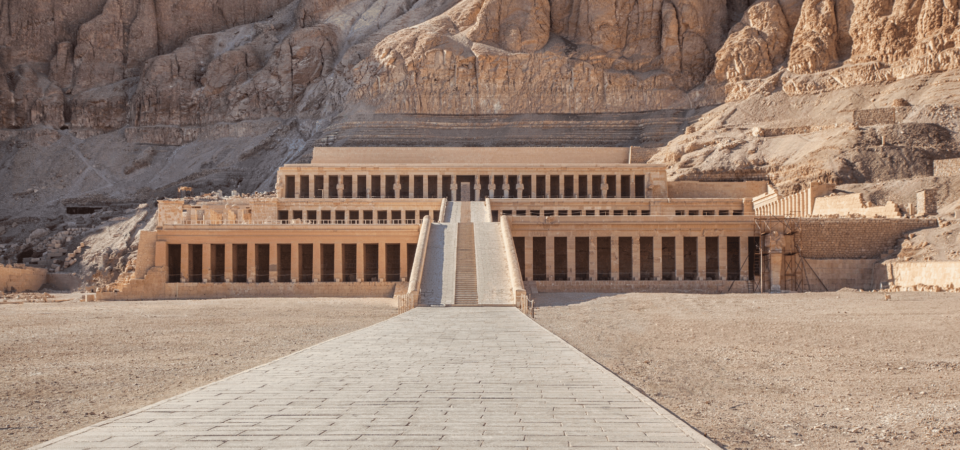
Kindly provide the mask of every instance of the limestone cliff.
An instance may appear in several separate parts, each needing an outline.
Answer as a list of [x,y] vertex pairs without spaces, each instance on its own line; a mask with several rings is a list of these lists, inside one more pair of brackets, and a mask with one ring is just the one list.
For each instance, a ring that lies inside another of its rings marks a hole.
[[[677,176],[695,171],[751,170],[777,175],[782,168],[749,153],[742,161],[688,158],[688,141],[710,141],[709,130],[723,130],[746,143],[750,129],[763,123],[777,129],[818,130],[843,122],[851,110],[875,106],[863,98],[863,91],[910,80],[940,81],[924,98],[903,94],[918,106],[949,101],[955,79],[935,76],[958,68],[958,8],[954,3],[931,0],[378,0],[0,0],[0,161],[0,178],[12,181],[1,188],[0,210],[11,216],[58,209],[64,201],[139,201],[161,195],[179,183],[245,190],[257,189],[275,166],[292,159],[334,123],[356,114],[486,115],[631,113],[668,111],[692,128],[661,151],[660,159],[676,164]],[[846,90],[835,110],[814,110],[789,117],[782,106],[738,125],[723,112],[773,103],[816,102],[828,92]],[[28,160],[41,154],[63,181],[38,181]],[[820,168],[834,176],[843,168]]]

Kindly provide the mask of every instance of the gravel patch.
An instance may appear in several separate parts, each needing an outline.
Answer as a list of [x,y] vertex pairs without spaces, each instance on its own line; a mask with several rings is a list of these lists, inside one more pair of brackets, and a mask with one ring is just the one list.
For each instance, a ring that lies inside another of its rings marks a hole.
[[0,305],[0,380],[0,449],[23,449],[108,418],[114,417],[270,361],[334,337],[377,323],[397,314],[389,299],[289,299],[271,298],[180,301],[31,303]]
[[960,306],[960,295],[940,293],[893,293],[888,301],[882,293],[837,292],[801,294],[701,295],[679,294],[538,294],[535,320],[614,372],[713,439],[730,449],[807,448],[960,448]]

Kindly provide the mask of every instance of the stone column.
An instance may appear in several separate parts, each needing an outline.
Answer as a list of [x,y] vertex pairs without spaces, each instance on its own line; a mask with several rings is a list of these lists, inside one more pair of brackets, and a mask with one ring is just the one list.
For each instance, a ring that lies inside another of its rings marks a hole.
[[573,185],[574,183],[573,192],[573,198],[579,198],[579,184],[580,176],[574,173],[573,178]]
[[589,238],[589,278],[592,282],[597,280],[597,237],[592,235]]
[[551,180],[552,182],[552,175],[548,173],[549,174],[546,174],[544,178],[545,188],[545,197],[548,198],[552,198],[551,185],[552,185]]
[[457,196],[458,187],[456,182],[456,178],[455,176],[451,176],[451,181],[450,190],[453,201],[458,201],[459,199],[458,194]]
[[517,185],[516,183],[517,194],[516,198],[521,199],[524,197],[524,187],[525,187],[522,181],[522,175],[518,175],[517,178]]
[[572,281],[576,280],[576,236],[572,233],[567,233],[567,268],[568,280]]
[[234,277],[233,273],[234,271],[234,265],[233,244],[228,243],[224,245],[224,281],[229,283],[233,281]]
[[358,282],[364,282],[366,274],[365,271],[365,245],[361,242],[357,242],[357,247],[356,256],[357,254],[356,263],[356,274]]
[[615,235],[611,237],[611,279],[616,281],[619,280],[619,237]]
[[401,186],[400,177],[401,177],[398,173],[394,178],[395,181],[394,186],[394,198],[399,199],[401,198]]
[[701,235],[696,237],[697,239],[697,279],[702,281],[706,279],[706,255],[705,236]]
[[342,250],[343,243],[335,243],[334,246],[334,275],[335,281],[340,282],[344,282],[343,275],[343,248]]
[[312,275],[311,279],[315,282],[319,282],[321,278],[322,270],[322,244],[318,242],[313,242],[313,254]]
[[636,198],[635,194],[636,192],[636,180],[637,176],[634,174],[630,174],[629,177],[630,186],[629,187],[629,198]]
[[278,266],[277,261],[278,251],[277,244],[269,244],[269,264],[268,268],[269,274],[269,281],[273,283],[273,282],[277,282],[278,276]]
[[381,242],[376,245],[378,245],[378,281],[385,281],[386,275],[386,260],[385,243]]
[[778,252],[776,253],[773,252],[769,253],[770,265],[770,270],[768,274],[770,281],[770,292],[779,292],[782,290],[781,283],[782,253]]
[[309,175],[307,179],[308,183],[308,197],[311,198],[315,198],[315,188],[314,175]]
[[488,192],[488,197],[492,199],[493,198],[495,198],[495,188],[496,190],[495,175],[490,173],[489,177],[489,181],[487,186]]
[[546,262],[547,280],[551,281],[555,281],[555,237],[550,233],[548,233],[545,239],[546,243],[545,247],[546,253]]
[[300,198],[301,178],[301,177],[298,172],[298,174],[294,176],[294,198]]
[[443,175],[438,173],[436,176],[437,178],[437,193],[438,197],[436,198],[443,198],[443,188],[442,190],[443,182]]
[[718,237],[718,254],[719,262],[718,267],[720,280],[727,280],[728,267],[727,260],[728,253],[727,244],[727,240],[726,236],[722,235]]
[[601,198],[608,198],[609,187],[609,183],[608,176],[606,175],[601,175]]
[[400,248],[400,275],[402,281],[411,281],[407,279],[408,267],[408,249],[407,251],[408,243],[401,243]]
[[256,282],[256,244],[248,243],[247,246],[247,282],[252,283]]
[[291,261],[290,266],[291,268],[290,273],[291,281],[295,283],[299,282],[300,270],[300,249],[298,243],[295,242],[290,244],[291,252]]
[[189,253],[190,245],[185,243],[181,244],[181,282],[190,282],[190,272],[189,261],[190,263]]
[[531,174],[531,183],[530,190],[531,198],[536,198],[538,185],[537,182],[537,176],[534,172],[534,174]]
[[588,198],[593,198],[594,196],[592,178],[593,180],[593,176],[594,175],[591,174],[587,175],[587,194]]
[[202,246],[202,250],[201,259],[202,263],[201,280],[203,282],[210,282],[212,279],[212,272],[211,267],[212,259],[211,244],[205,242]]
[[561,191],[557,193],[557,198],[564,198],[565,188],[565,174],[561,173],[559,176],[559,191]]
[[412,174],[410,174],[408,179],[409,192],[408,193],[408,198],[415,198],[415,176]]
[[380,198],[386,198],[387,191],[386,178],[386,174],[381,174],[380,177]]
[[429,178],[428,174],[425,173],[421,176],[423,177],[422,182],[422,197],[419,198],[429,198]]
[[480,184],[480,176],[478,175],[474,175],[474,200],[476,201],[480,201],[481,197],[482,186]]
[[653,266],[654,279],[659,281],[663,279],[663,271],[662,236],[656,233],[653,239],[654,267]]
[[524,237],[524,241],[525,255],[524,262],[525,270],[524,268],[525,278],[526,281],[533,281],[533,239],[532,235],[528,235]]
[[641,279],[640,272],[640,236],[635,234],[632,238],[632,258],[633,262],[632,269],[632,278],[635,282]]
[[344,190],[343,175],[341,174],[342,175],[337,175],[337,198],[344,198],[343,193],[344,195]]
[[683,243],[683,235],[675,235],[675,262],[676,280],[684,280],[684,266]]
[[740,236],[739,242],[740,254],[740,270],[741,280],[749,280],[749,255],[748,236]]
[[507,175],[502,175],[503,179],[502,189],[504,190],[503,198],[508,198],[510,197],[510,193],[511,187],[509,183],[509,176]]

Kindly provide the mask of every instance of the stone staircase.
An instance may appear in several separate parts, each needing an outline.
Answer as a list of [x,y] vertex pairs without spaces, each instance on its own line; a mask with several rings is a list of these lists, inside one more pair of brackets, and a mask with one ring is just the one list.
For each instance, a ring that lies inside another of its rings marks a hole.
[[477,276],[475,243],[474,234],[474,228],[472,223],[461,223],[458,228],[456,271],[455,305],[478,305]]

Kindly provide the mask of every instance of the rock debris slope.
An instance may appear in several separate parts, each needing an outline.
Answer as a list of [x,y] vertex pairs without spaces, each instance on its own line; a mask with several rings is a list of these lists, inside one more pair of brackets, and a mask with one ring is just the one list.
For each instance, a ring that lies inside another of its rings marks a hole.
[[[366,114],[443,115],[605,114],[682,111],[686,132],[662,148],[657,160],[671,164],[675,176],[768,174],[789,191],[799,182],[832,177],[843,182],[872,182],[874,173],[905,177],[901,162],[956,156],[956,117],[934,121],[924,112],[906,116],[924,129],[901,137],[892,160],[861,152],[886,130],[853,130],[851,114],[860,109],[892,106],[901,99],[919,111],[957,102],[958,6],[935,0],[517,0],[85,0],[0,0],[0,132],[0,220],[49,220],[62,213],[64,205],[145,202],[189,184],[199,191],[270,190],[275,167],[301,157],[330,126]],[[769,140],[813,132],[812,138],[785,145]],[[535,126],[528,141],[536,143]]]

